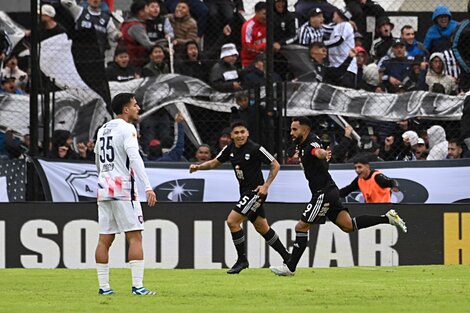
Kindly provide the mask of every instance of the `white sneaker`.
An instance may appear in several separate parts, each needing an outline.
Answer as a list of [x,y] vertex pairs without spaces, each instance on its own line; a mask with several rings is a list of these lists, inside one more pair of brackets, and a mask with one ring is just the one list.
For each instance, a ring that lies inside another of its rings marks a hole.
[[399,228],[405,233],[407,232],[407,227],[405,223],[400,217],[397,212],[393,209],[391,209],[385,214],[389,220],[389,223]]
[[281,265],[283,266],[270,266],[270,270],[275,274],[279,276],[294,276],[295,274],[295,272],[293,272],[288,268],[286,264]]

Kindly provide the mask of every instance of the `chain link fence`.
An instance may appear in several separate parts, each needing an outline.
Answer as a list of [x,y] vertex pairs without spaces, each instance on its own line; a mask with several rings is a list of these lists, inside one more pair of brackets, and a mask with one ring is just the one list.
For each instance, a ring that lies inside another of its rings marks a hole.
[[[16,158],[28,150],[28,111],[31,62],[37,62],[41,70],[39,97],[41,101],[40,117],[42,156],[93,160],[93,141],[97,129],[113,116],[109,106],[113,96],[121,92],[134,92],[142,108],[142,118],[138,126],[142,154],[147,160],[200,161],[209,156],[198,153],[198,146],[209,147],[212,158],[230,139],[230,122],[239,118],[247,121],[252,139],[261,143],[285,164],[298,162],[289,134],[290,118],[304,114],[313,118],[314,131],[333,152],[332,163],[350,162],[358,153],[371,152],[384,161],[459,158],[469,154],[463,140],[470,135],[462,133],[460,124],[465,93],[470,89],[470,72],[467,6],[463,3],[444,6],[427,1],[377,1],[363,0],[274,2],[272,21],[267,16],[266,2],[235,0],[160,0],[110,1],[42,0],[39,12],[39,60],[31,60],[27,53],[30,42],[29,32],[23,20],[14,22],[5,14],[0,15],[2,34],[2,86],[0,97],[0,127],[14,130],[14,144],[22,148],[21,153],[10,154],[0,140],[2,158]],[[267,49],[273,52],[273,70],[268,77],[274,88],[273,98],[266,94]],[[266,36],[272,28],[274,45],[266,48]],[[181,112],[184,120],[175,117]]]

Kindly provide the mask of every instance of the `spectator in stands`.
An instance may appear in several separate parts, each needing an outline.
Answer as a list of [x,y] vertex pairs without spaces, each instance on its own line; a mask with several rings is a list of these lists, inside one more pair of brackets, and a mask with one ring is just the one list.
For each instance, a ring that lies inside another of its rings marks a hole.
[[355,55],[355,50],[351,49],[350,53],[343,63],[338,68],[330,67],[326,66],[327,53],[327,49],[322,42],[313,42],[309,48],[309,53],[311,64],[311,71],[297,78],[299,81],[314,82],[321,82],[330,84],[339,85]]
[[242,120],[247,124],[250,135],[250,139],[260,144],[261,140],[261,135],[267,113],[264,107],[260,105],[253,99],[250,100],[248,94],[245,92],[239,92],[235,97],[238,107],[234,106],[231,109],[230,123],[240,120]]
[[184,0],[180,0],[176,6],[175,13],[168,16],[170,22],[173,28],[175,35],[175,39],[173,40],[173,44],[178,52],[182,52],[182,49],[184,49],[184,45],[190,40],[195,41],[199,44],[198,30],[198,26],[195,20],[191,17],[190,12],[189,4]]
[[56,14],[54,7],[48,4],[42,4],[40,12],[40,20],[41,22],[39,32],[39,42],[49,38],[66,32],[65,28],[60,24],[56,22],[54,18]]
[[416,57],[418,56],[422,56],[423,61],[427,61],[429,57],[429,53],[422,43],[416,40],[415,37],[415,31],[411,25],[406,25],[401,28],[401,38],[405,43],[406,50],[408,56]]
[[[177,8],[178,10],[178,5],[182,2],[186,3],[188,8],[188,15],[190,11],[190,13],[196,23],[196,27],[197,37],[202,38],[206,30],[207,23],[208,17],[208,8],[204,2],[200,0],[165,0],[165,4],[168,10],[168,12],[172,12],[176,14]],[[178,36],[176,29],[175,30],[176,36]],[[195,40],[197,38],[191,38]]]
[[404,79],[403,84],[405,91],[414,91],[419,90],[424,91],[428,90],[428,86],[426,85],[427,63],[423,61],[423,56],[419,55],[414,58],[409,76]]
[[448,154],[448,143],[446,139],[446,135],[445,131],[443,127],[438,125],[434,125],[427,130],[428,140],[430,150],[428,155],[427,160],[442,160],[446,158]]
[[413,59],[412,57],[408,58],[406,55],[405,43],[400,39],[396,38],[394,41],[392,47],[392,57],[385,57],[383,62],[379,70],[382,76],[382,81],[386,90],[390,93],[395,93],[404,91],[404,83],[405,78],[409,77],[412,69]]
[[266,49],[266,2],[258,2],[255,6],[255,16],[245,22],[242,27],[242,44],[241,59],[243,67],[247,67],[251,65],[254,61],[257,54],[264,53]]
[[[328,49],[329,61],[329,66],[338,70],[350,56],[351,51],[356,52],[352,49],[355,47],[354,34],[354,30],[349,20],[351,14],[346,10],[338,10],[333,13],[333,22],[336,24],[329,40],[323,42]],[[345,87],[354,88],[356,87],[357,64],[355,58],[353,58],[341,80],[340,85]]]
[[357,141],[352,137],[353,128],[351,125],[347,125],[344,129],[344,134],[337,144],[332,147],[332,152],[331,163],[344,163],[355,155],[357,151]]
[[448,152],[447,159],[459,159],[463,158],[463,147],[461,141],[455,138],[453,138],[448,141]]
[[319,8],[324,12],[325,23],[328,24],[332,22],[333,12],[337,10],[338,8],[330,3],[326,0],[299,0],[294,4],[295,10],[295,15],[300,25],[302,25],[309,20],[309,14],[312,9]]
[[289,11],[287,0],[275,0],[274,6],[273,27],[274,44],[273,45],[274,50],[277,51],[274,55],[274,71],[280,74],[284,79],[288,72],[288,60],[279,52],[282,47],[293,43],[296,39],[297,27],[295,18],[295,14]]
[[208,144],[204,144],[204,143],[199,145],[195,153],[194,158],[192,158],[188,161],[193,162],[201,163],[209,160],[212,159],[212,155],[211,152],[210,147]]
[[396,159],[400,161],[414,161],[417,159],[416,156],[416,150],[418,143],[419,138],[418,134],[414,131],[409,130],[411,131],[407,131],[402,134],[403,143],[403,147],[400,149]]
[[354,160],[354,168],[357,176],[349,185],[344,187],[339,190],[340,197],[345,197],[354,191],[360,190],[364,197],[366,203],[391,203],[391,191],[399,192],[399,185],[397,180],[388,177],[379,171],[371,168],[370,161],[374,160],[374,156],[369,154],[360,154]]
[[375,60],[379,60],[388,54],[389,51],[393,44],[397,40],[392,36],[392,32],[394,25],[387,16],[380,16],[376,21],[376,38],[373,42],[373,46],[371,50],[371,54]]
[[298,41],[300,45],[308,46],[312,43],[317,41],[321,42],[325,41],[323,37],[325,32],[330,35],[333,28],[330,26],[324,25],[324,20],[323,13],[320,8],[313,8],[310,13],[310,19],[300,27],[299,32]]
[[175,139],[170,147],[166,148],[166,144],[157,139],[152,139],[149,143],[147,158],[144,158],[145,161],[181,161],[182,156],[184,152],[184,128],[183,124],[184,118],[182,114],[178,113],[175,117],[175,122],[176,124],[174,137]]
[[150,61],[142,69],[142,77],[149,77],[158,76],[161,74],[166,74],[170,73],[170,68],[166,61],[166,56],[165,51],[163,47],[157,44],[152,47],[150,51],[149,56]]
[[151,42],[160,44],[167,43],[168,39],[172,40],[175,36],[171,23],[170,24],[169,19],[161,14],[161,0],[148,0],[148,11],[149,15],[146,21],[146,26],[147,34]]
[[354,34],[355,46],[356,47],[363,47],[364,49],[364,36],[360,33],[356,31]]
[[23,90],[16,87],[16,78],[14,77],[9,77],[3,76],[1,80],[0,94],[2,93],[6,93],[20,95],[24,95],[26,94]]
[[415,152],[416,160],[426,160],[428,153],[427,148],[425,142],[423,138],[418,138],[418,142],[414,152]]
[[203,3],[207,6],[208,12],[208,23],[210,26],[210,28],[205,30],[204,37],[204,41],[206,41],[206,37],[210,37],[210,45],[215,41],[218,34],[222,32],[224,26],[230,24],[234,18],[234,12],[239,13],[244,13],[244,7],[243,0],[204,0]]
[[28,74],[20,69],[18,66],[18,60],[15,54],[11,54],[6,60],[5,66],[1,71],[1,76],[4,77],[12,78],[14,79],[15,89],[19,89],[24,90],[26,87],[28,80]]
[[72,160],[85,159],[87,158],[86,153],[87,149],[85,144],[79,143],[77,146],[79,153],[75,152],[72,148],[73,139],[70,132],[65,130],[54,130],[51,141],[52,146],[50,151],[48,157],[52,159],[67,159]]
[[136,70],[134,66],[130,65],[129,59],[130,61],[129,55],[126,49],[122,47],[118,47],[115,51],[114,56],[114,61],[109,63],[106,69],[106,76],[109,82],[110,81],[125,82],[140,77]]
[[368,56],[367,52],[364,48],[360,46],[355,46],[356,54],[356,60],[358,69],[357,73],[356,84],[356,88],[372,92],[376,91],[378,83],[374,84],[368,84],[372,81],[370,79],[364,80],[364,71],[367,79],[371,74],[367,71],[371,71],[374,69],[376,72],[376,77],[379,77],[378,69],[375,65],[369,69],[367,66],[368,60]]
[[374,16],[376,19],[383,15],[385,11],[383,7],[375,1],[369,0],[344,0],[346,7],[352,16],[351,20],[356,24],[358,32],[362,34],[366,34],[367,29],[366,28],[366,24],[367,16]]
[[443,86],[443,93],[450,95],[456,95],[458,87],[454,78],[446,74],[446,72],[443,53],[436,52],[431,55],[429,63],[430,65],[426,77],[426,83],[429,87],[429,91],[432,91],[436,83]]
[[60,0],[61,4],[67,9],[68,9],[74,19],[77,30],[88,29],[93,29],[96,33],[98,45],[103,56],[105,51],[110,48],[110,42],[116,42],[121,38],[121,34],[115,26],[112,20],[111,13],[101,10],[101,0],[88,0],[86,7],[78,6],[74,0]]
[[[461,22],[454,35],[454,39],[452,44],[452,48],[449,52],[449,58],[444,50],[444,54],[446,61],[449,60],[446,65],[448,70],[448,74],[454,77],[459,77],[459,86],[462,91],[466,92],[470,90],[470,3],[467,4],[467,19]],[[463,71],[460,73],[455,73],[451,72],[455,65],[456,60],[459,66],[454,67],[457,69],[461,69]],[[468,146],[470,147],[470,142]]]
[[143,0],[137,0],[132,3],[130,8],[132,16],[121,25],[122,39],[120,45],[126,47],[130,60],[130,64],[134,66],[138,71],[147,61],[148,52],[154,45],[154,44],[149,37],[146,30],[146,21],[148,18],[148,8],[147,3]]
[[437,5],[433,13],[432,18],[434,23],[428,30],[425,37],[424,42],[424,46],[429,52],[431,54],[435,52],[441,52],[447,50],[451,48],[451,39],[452,33],[456,30],[458,26],[458,22],[451,19],[452,16],[450,11],[447,6],[443,5]]
[[[263,54],[258,54],[255,59],[254,63],[243,70],[242,81],[242,89],[251,89],[266,85],[266,77],[265,73],[266,67],[266,56]],[[272,78],[273,82],[278,82],[282,81],[281,77],[275,72],[272,72]]]
[[4,144],[6,153],[7,153],[9,159],[17,159],[28,152],[29,146],[29,145],[25,140],[25,139],[30,137],[24,136],[22,141],[14,134],[14,133],[11,129],[7,129],[5,132]]
[[196,78],[201,80],[208,83],[209,73],[209,69],[206,61],[202,58],[200,50],[198,45],[196,41],[190,41],[185,44],[185,54],[181,58],[177,60],[175,71],[180,74]]
[[231,142],[231,129],[228,127],[223,129],[218,137],[216,142],[211,148],[212,155],[218,155],[221,150],[227,145]]
[[211,70],[210,74],[209,81],[212,87],[217,90],[223,92],[231,92],[238,91],[242,89],[241,80],[237,67],[235,66],[238,56],[238,52],[234,44],[230,43],[222,46],[220,56],[219,62],[214,65]]

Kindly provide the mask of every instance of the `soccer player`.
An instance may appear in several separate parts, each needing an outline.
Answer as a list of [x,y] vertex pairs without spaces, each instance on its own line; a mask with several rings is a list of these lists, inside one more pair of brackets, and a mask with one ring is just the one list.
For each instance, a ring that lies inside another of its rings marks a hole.
[[329,147],[323,150],[321,140],[315,134],[311,133],[312,122],[306,117],[295,117],[292,121],[290,134],[298,148],[301,164],[303,169],[311,191],[312,197],[295,228],[296,234],[296,239],[290,259],[281,266],[271,266],[270,268],[273,273],[280,276],[293,276],[299,261],[306,248],[308,239],[308,232],[314,223],[325,223],[326,217],[345,232],[352,232],[361,229],[384,223],[389,223],[398,227],[405,233],[407,230],[405,223],[393,209],[388,211],[384,216],[373,216],[367,215],[351,218],[347,209],[343,207],[340,201],[338,188],[328,172],[328,162],[332,156]]
[[99,286],[99,295],[110,295],[114,293],[109,284],[109,249],[114,240],[116,233],[124,232],[128,245],[128,256],[132,277],[132,294],[137,295],[156,295],[156,293],[147,289],[143,285],[144,265],[142,241],[143,217],[140,202],[136,200],[135,178],[139,179],[145,187],[147,202],[150,207],[154,206],[156,202],[156,197],[145,171],[144,164],[139,152],[136,129],[132,123],[138,121],[140,108],[133,93],[120,93],[112,99],[112,108],[117,117],[103,125],[98,131],[95,149],[95,159],[98,172],[98,207],[99,239],[95,254]]
[[[191,164],[189,169],[190,173],[200,170],[208,170],[216,168],[226,161],[230,161],[235,172],[240,188],[240,199],[228,216],[226,221],[231,232],[233,241],[238,255],[237,261],[232,268],[227,271],[228,274],[237,274],[244,269],[248,268],[249,264],[246,256],[245,243],[245,237],[241,225],[247,218],[252,222],[257,232],[261,234],[270,246],[278,252],[286,263],[289,258],[289,254],[282,243],[274,230],[270,228],[266,218],[263,204],[267,196],[269,187],[275,178],[280,168],[279,162],[263,147],[248,139],[249,133],[246,123],[243,121],[234,121],[231,125],[231,134],[232,142],[223,148],[217,156],[213,159],[200,164]],[[261,169],[262,163],[269,164],[270,168],[268,177],[265,182],[263,176]]]
[[354,167],[357,177],[349,185],[344,187],[339,190],[340,197],[345,197],[352,192],[358,190],[362,192],[366,203],[391,203],[391,190],[396,192],[399,191],[399,186],[397,181],[388,177],[379,171],[371,168],[370,165],[369,160],[372,156],[365,154],[356,157],[354,161]]

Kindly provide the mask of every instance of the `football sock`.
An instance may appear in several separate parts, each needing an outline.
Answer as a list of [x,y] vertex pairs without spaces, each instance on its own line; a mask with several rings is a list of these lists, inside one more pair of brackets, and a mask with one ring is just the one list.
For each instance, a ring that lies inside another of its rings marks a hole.
[[369,227],[374,226],[380,224],[389,224],[389,219],[385,216],[378,216],[362,215],[364,216],[359,216],[352,219],[353,225],[353,230],[355,231],[360,229]]
[[97,263],[96,265],[97,269],[97,273],[99,285],[99,288],[103,290],[108,290],[110,289],[109,278],[109,264]]
[[295,272],[298,263],[307,246],[308,238],[308,232],[302,232],[296,231],[296,240],[294,244],[291,257],[287,263],[286,264],[291,271]]
[[276,251],[280,254],[284,261],[285,263],[289,259],[290,255],[280,240],[276,232],[271,228],[270,228],[266,234],[262,235],[268,244]]
[[245,238],[243,229],[239,230],[241,231],[233,232],[231,233],[233,242],[235,246],[238,256],[238,260],[246,260],[246,259]]
[[131,260],[129,262],[131,270],[132,280],[132,286],[138,288],[144,287],[143,286],[144,266],[144,260]]

